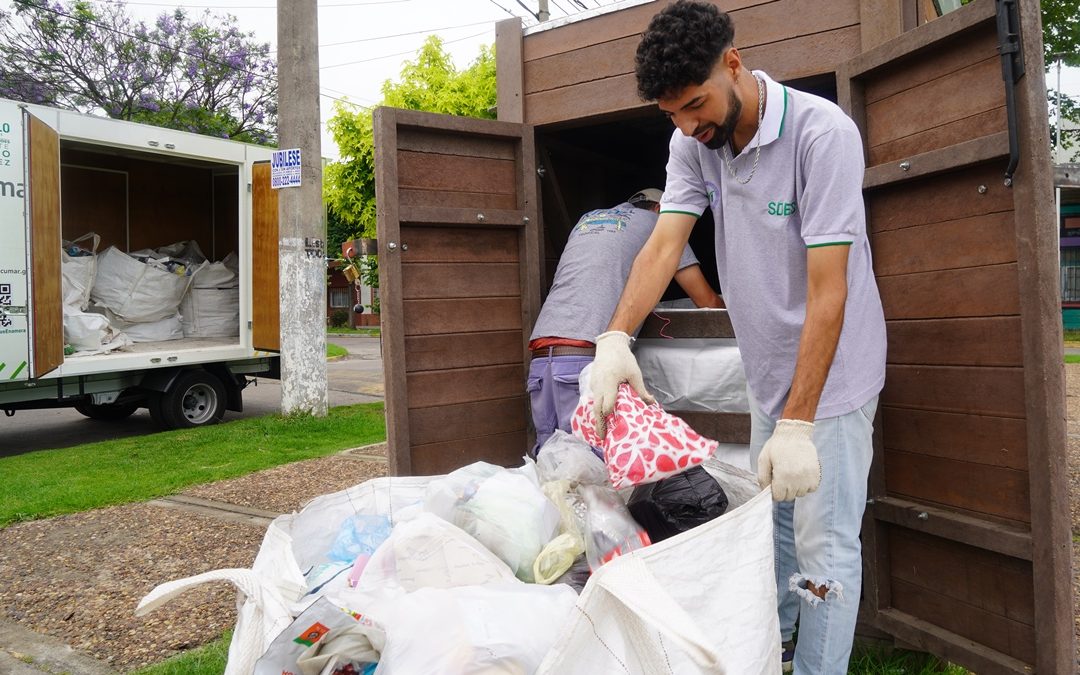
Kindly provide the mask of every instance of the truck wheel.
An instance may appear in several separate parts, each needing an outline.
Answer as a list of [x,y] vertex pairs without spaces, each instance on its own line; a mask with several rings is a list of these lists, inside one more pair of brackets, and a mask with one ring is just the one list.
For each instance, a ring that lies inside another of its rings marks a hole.
[[150,400],[151,415],[160,425],[170,429],[197,427],[219,422],[224,415],[227,399],[223,384],[213,375],[203,370],[190,370],[182,373],[177,377],[167,391]]
[[95,404],[85,401],[76,403],[75,409],[88,418],[101,421],[119,421],[127,418],[133,414],[139,407],[139,403],[131,403]]

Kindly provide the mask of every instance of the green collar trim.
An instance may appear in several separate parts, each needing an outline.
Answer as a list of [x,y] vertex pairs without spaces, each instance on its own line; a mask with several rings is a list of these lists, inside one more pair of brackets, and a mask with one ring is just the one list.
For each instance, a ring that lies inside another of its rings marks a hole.
[[784,109],[782,115],[781,121],[777,138],[781,138],[782,134],[786,117],[786,113],[788,100],[788,91],[786,86],[780,85],[783,87],[784,95]]

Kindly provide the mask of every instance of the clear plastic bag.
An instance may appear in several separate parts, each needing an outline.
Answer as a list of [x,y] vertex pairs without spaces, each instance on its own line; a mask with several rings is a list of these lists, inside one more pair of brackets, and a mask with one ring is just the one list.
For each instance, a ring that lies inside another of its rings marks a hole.
[[533,564],[543,548],[557,535],[560,521],[559,510],[541,491],[531,464],[520,470],[511,470],[478,461],[430,483],[424,502],[424,509],[452,523],[474,537],[509,566],[521,581],[534,582]]
[[569,481],[572,485],[583,484],[606,485],[608,479],[606,467],[603,461],[593,451],[588,443],[557,428],[537,453],[536,465],[540,481],[544,483],[561,480]]
[[586,553],[590,568],[593,572],[605,563],[618,556],[651,544],[647,533],[631,516],[621,498],[613,489],[599,486],[584,485],[577,488],[587,508],[585,537]]
[[390,536],[392,527],[388,517],[381,515],[356,514],[344,521],[328,554],[328,558],[332,561],[351,564],[361,555],[370,556]]

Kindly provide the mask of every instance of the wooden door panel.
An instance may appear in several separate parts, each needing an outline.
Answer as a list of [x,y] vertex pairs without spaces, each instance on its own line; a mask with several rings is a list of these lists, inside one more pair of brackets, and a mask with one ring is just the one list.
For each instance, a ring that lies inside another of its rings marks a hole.
[[271,168],[269,162],[255,162],[252,167],[252,259],[251,264],[253,285],[252,292],[252,311],[253,345],[255,349],[280,352],[279,230],[278,213],[278,192],[271,188],[270,178]]
[[60,150],[58,133],[28,112],[24,112],[24,125],[28,138],[29,179],[27,189],[30,218],[31,277],[30,288],[32,326],[30,370],[31,379],[40,377],[62,365],[64,358],[64,337],[63,326],[60,249],[61,245]]
[[[1065,440],[1056,236],[1050,187],[1050,158],[1044,141],[1046,117],[1038,7],[988,0],[975,1],[864,53],[838,71],[838,98],[863,132],[867,158],[864,192],[874,264],[886,319],[889,344],[864,529],[864,593],[861,616],[898,639],[981,672],[1071,672],[1074,665],[1067,490],[1064,484]],[[998,35],[999,8],[1003,26],[1019,20],[1019,53],[1029,57],[1024,76],[1006,83]],[[1009,118],[1013,116],[1018,163],[1010,181],[1003,180],[1010,159]]]
[[376,111],[376,177],[389,454],[392,474],[443,473],[477,460],[509,465],[519,463],[529,440],[525,378],[528,333],[539,310],[539,264],[536,189],[531,129],[522,125],[381,108]]

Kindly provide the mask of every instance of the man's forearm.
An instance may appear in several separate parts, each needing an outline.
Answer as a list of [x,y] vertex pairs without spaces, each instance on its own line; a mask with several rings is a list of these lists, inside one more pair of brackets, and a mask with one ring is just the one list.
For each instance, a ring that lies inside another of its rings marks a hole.
[[846,287],[812,299],[808,298],[805,321],[801,335],[795,371],[789,395],[781,417],[785,419],[796,419],[814,422],[818,405],[834,357],[843,323],[846,294]]
[[656,305],[674,275],[683,246],[673,247],[651,246],[647,244],[636,258],[626,285],[614,314],[608,327],[608,331],[619,331],[630,333],[643,322],[647,315]]

